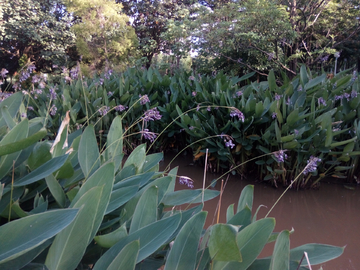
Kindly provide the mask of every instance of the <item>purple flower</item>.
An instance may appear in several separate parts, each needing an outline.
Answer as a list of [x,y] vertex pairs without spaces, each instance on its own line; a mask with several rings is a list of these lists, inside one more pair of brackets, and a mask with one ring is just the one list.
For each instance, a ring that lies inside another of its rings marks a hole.
[[57,95],[55,91],[56,90],[56,86],[51,87],[49,89],[49,93],[51,93],[47,96],[54,100],[57,98]]
[[21,113],[21,117],[24,118],[26,117],[26,113]]
[[55,115],[57,111],[57,107],[54,105],[53,105],[50,110],[50,115],[54,116]]
[[109,91],[107,94],[108,98],[109,97],[113,96],[114,92]]
[[30,73],[31,73],[36,70],[36,69],[35,65],[31,64],[27,67],[27,69],[29,72]]
[[296,137],[299,133],[300,132],[296,129],[294,129],[294,133]]
[[193,81],[195,80],[195,77],[194,76],[190,76],[189,79]]
[[303,91],[302,86],[299,86],[298,89],[298,91],[301,91],[299,92]]
[[148,95],[142,95],[144,96],[139,95],[140,99],[140,103],[141,105],[145,105],[145,104],[150,102],[149,97],[148,99]]
[[310,156],[310,158],[307,162],[307,164],[304,170],[303,174],[306,175],[310,172],[312,172],[316,171],[318,163],[317,165],[317,163],[321,162],[321,159],[313,156]]
[[7,75],[6,75],[8,72],[9,71],[4,68],[2,68],[1,73],[0,71],[1,76],[3,79],[6,78]]
[[101,107],[99,110],[99,114],[102,116],[104,116],[109,112],[110,108],[111,107],[105,106]]
[[99,81],[100,85],[102,85],[104,81],[104,79],[100,78]]
[[189,130],[193,130],[194,128],[195,127],[191,126],[190,125]]
[[237,91],[236,94],[237,97],[239,97],[243,95],[243,91]]
[[196,92],[194,90],[192,93],[193,98],[194,97],[196,97]]
[[28,109],[30,111],[34,111],[34,108],[32,106],[28,106],[27,110]]
[[338,96],[336,95],[334,99],[336,101],[344,98],[344,95],[340,95]]
[[274,111],[272,114],[272,119],[276,119],[277,115],[276,111],[275,113]]
[[151,121],[160,120],[162,117],[156,107],[151,109],[150,109],[146,111],[145,110],[144,117],[142,119],[146,122]]
[[348,99],[347,100],[347,101],[351,101],[350,100],[351,95],[348,93],[344,93],[344,98]]
[[207,108],[207,111],[211,111],[211,107],[209,105]]
[[329,55],[326,55],[320,58],[321,63],[322,62],[324,62],[328,61]]
[[181,176],[179,179],[179,183],[182,185],[185,185],[190,188],[194,188],[193,181],[191,178],[185,176]]
[[198,104],[196,108],[197,111],[201,110],[200,109],[200,104]]
[[79,66],[77,66],[75,67],[70,70],[70,74],[71,78],[75,80],[76,79],[78,78],[79,72]]
[[283,163],[285,159],[289,158],[288,157],[286,153],[284,152],[287,150],[280,150],[276,152],[274,152],[274,156],[277,162],[279,163]]
[[351,98],[356,98],[358,94],[355,90],[352,90],[351,94]]
[[149,130],[147,129],[145,129],[142,131],[139,132],[144,136],[144,138],[150,141],[151,142],[152,142],[157,138],[157,134],[153,132],[149,132]]
[[275,100],[280,100],[282,96],[283,95],[277,95],[279,94],[275,93]]
[[244,122],[245,118],[243,113],[239,110],[236,108],[235,108],[230,112],[230,116],[233,117],[237,116],[238,117],[240,121]]
[[121,112],[127,109],[129,107],[125,106],[124,106],[120,104],[120,105],[114,107],[115,109],[115,111],[120,111]]
[[235,143],[234,145],[231,139],[229,139],[229,140],[225,142],[225,146],[228,147],[230,147],[232,149],[235,145]]
[[323,105],[326,106],[327,105],[326,102],[323,97],[319,97],[321,98],[318,98],[318,102],[319,106]]

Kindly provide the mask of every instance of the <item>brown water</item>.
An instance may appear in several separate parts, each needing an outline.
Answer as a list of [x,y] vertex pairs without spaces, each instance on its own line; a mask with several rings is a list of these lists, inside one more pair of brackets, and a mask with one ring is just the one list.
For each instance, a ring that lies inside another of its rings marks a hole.
[[[276,219],[275,231],[288,230],[294,228],[294,232],[290,237],[290,244],[292,248],[308,243],[319,243],[346,247],[342,256],[320,266],[325,270],[360,270],[360,186],[352,190],[346,188],[342,185],[322,183],[319,190],[303,190],[299,191],[289,190],[281,199],[269,216]],[[268,208],[262,207],[258,214],[258,218],[264,217],[275,202],[280,196],[284,190],[283,188],[276,189],[270,186],[250,180],[242,180],[236,176],[231,176],[227,183],[222,198],[220,217],[220,222],[226,223],[226,210],[229,205],[234,203],[236,207],[241,191],[245,185],[250,184],[255,185],[253,210],[255,211],[260,205],[264,205]],[[203,168],[191,165],[192,156],[178,158],[171,164],[171,168],[179,166],[178,174],[187,176],[194,180],[195,188],[202,188],[203,174]],[[204,210],[208,211],[207,226],[211,225],[216,220],[215,213],[219,199],[219,197],[205,203]],[[261,257],[272,255],[272,247],[268,244]],[[219,175],[207,174],[206,186]],[[171,157],[166,157],[163,165],[170,163]],[[220,191],[220,180],[214,188]],[[177,184],[176,189],[182,189],[185,187]],[[315,266],[313,270],[321,268],[319,266]]]

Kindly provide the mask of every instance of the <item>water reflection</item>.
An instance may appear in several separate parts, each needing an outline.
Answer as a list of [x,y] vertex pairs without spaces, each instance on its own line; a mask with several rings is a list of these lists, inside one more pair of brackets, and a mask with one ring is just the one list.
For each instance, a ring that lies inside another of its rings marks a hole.
[[[276,224],[275,231],[280,231],[285,229],[290,230],[294,228],[295,232],[290,239],[292,248],[298,246],[308,243],[320,243],[339,246],[346,246],[344,253],[341,257],[322,265],[323,269],[353,270],[360,269],[360,258],[359,254],[360,238],[360,188],[358,187],[353,190],[346,189],[343,185],[339,185],[322,183],[319,190],[300,190],[302,191],[289,190],[279,202],[269,216],[276,218]],[[240,179],[235,176],[231,176],[227,182],[222,198],[220,217],[220,222],[226,222],[226,210],[229,205],[234,204],[236,205],[242,189],[246,184],[251,184],[255,185],[255,194],[254,198],[253,213],[261,205],[266,205],[259,210],[258,218],[263,218],[284,190],[281,188],[276,189],[272,187],[249,180],[245,181]],[[172,163],[171,167],[179,166],[178,174],[187,176],[193,179],[195,188],[201,188],[203,179],[203,168],[190,165],[192,161],[192,157],[185,157],[183,156],[178,158]],[[206,227],[212,224],[216,221],[215,214],[215,209],[217,208],[218,197],[205,203],[204,210],[208,211],[208,217],[206,223]],[[260,256],[266,256],[271,255],[273,247],[269,245]],[[206,185],[210,184],[212,180],[218,177],[218,175],[208,174],[206,180]],[[172,159],[168,155],[163,163],[164,167]],[[187,188],[177,183],[176,188],[181,189]],[[220,180],[214,188],[220,190]],[[321,266],[317,266],[313,269],[319,269]]]

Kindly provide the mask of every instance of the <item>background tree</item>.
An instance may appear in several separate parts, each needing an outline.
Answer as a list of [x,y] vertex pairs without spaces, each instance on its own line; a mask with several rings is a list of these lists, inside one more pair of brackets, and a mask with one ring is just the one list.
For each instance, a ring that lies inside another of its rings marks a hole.
[[75,41],[75,37],[70,28],[71,24],[71,18],[67,12],[61,0],[3,0],[0,9],[0,57],[1,67],[9,70],[9,74],[13,74],[17,70],[25,63],[29,61],[34,62],[37,70],[47,71],[51,70],[52,65],[64,65],[70,60],[66,54],[70,47],[74,45]]
[[122,7],[121,4],[117,4],[113,1],[105,0],[89,0],[85,1],[77,0],[67,0],[66,3],[68,9],[78,18],[72,28],[76,35],[76,43],[77,49],[82,58],[82,62],[89,66],[93,70],[105,67],[124,66],[129,65],[130,57],[134,55],[137,44],[137,39],[134,30],[129,24],[129,19],[127,15],[121,12]]
[[125,13],[132,18],[131,24],[134,28],[139,41],[139,48],[141,56],[145,58],[147,68],[151,65],[152,60],[155,55],[161,52],[168,53],[172,48],[173,50],[174,41],[168,38],[172,35],[168,32],[165,36],[164,34],[169,30],[169,24],[174,24],[176,22],[183,21],[188,14],[186,10],[191,8],[191,4],[195,1],[191,0],[146,0],[142,1],[124,0],[116,0],[123,4]]

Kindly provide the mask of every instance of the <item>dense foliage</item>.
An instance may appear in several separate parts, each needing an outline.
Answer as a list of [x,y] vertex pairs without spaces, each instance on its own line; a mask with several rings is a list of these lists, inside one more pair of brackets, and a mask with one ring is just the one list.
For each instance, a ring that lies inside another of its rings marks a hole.
[[[256,214],[252,216],[253,196],[253,186],[246,186],[241,193],[236,211],[233,204],[228,207],[226,224],[213,224],[203,232],[207,212],[202,211],[203,203],[219,194],[216,190],[207,189],[174,191],[177,167],[166,173],[159,171],[159,162],[163,157],[162,153],[146,155],[144,144],[138,146],[123,163],[124,155],[122,149],[124,137],[122,119],[119,115],[111,123],[105,148],[99,150],[93,125],[87,125],[85,129],[68,133],[70,118],[68,112],[64,117],[56,139],[52,141],[47,140],[46,117],[38,117],[30,120],[20,112],[24,107],[22,92],[17,92],[0,103],[0,180],[0,242],[0,267],[7,270],[16,269],[157,269],[163,266],[169,270],[186,269],[305,269],[308,264],[304,257],[305,252],[313,265],[321,264],[342,254],[344,248],[319,244],[308,244],[290,249],[290,231],[285,230],[274,234],[275,220],[267,217],[258,219]],[[257,258],[266,244],[274,241],[275,245],[272,256],[261,259]],[[175,205],[201,203],[195,207],[190,205],[184,210],[176,210]],[[187,178],[181,182],[191,185]]]
[[[296,187],[304,187],[317,184],[322,178],[331,176],[348,181],[357,181],[359,176],[358,159],[360,148],[357,138],[360,134],[359,119],[360,88],[357,72],[344,71],[329,79],[326,74],[314,75],[303,67],[300,74],[292,80],[286,79],[282,86],[278,86],[273,72],[269,73],[268,80],[259,82],[253,80],[254,73],[240,77],[229,77],[221,73],[215,76],[195,75],[185,72],[180,72],[173,76],[161,75],[156,69],[142,70],[132,68],[121,74],[106,73],[93,79],[76,78],[77,74],[72,70],[66,80],[62,79],[58,86],[49,80],[45,89],[39,89],[45,82],[32,83],[32,91],[25,91],[29,118],[51,116],[47,123],[48,128],[55,134],[61,123],[60,116],[69,111],[71,120],[70,129],[75,130],[90,123],[94,124],[100,146],[105,144],[112,120],[120,114],[128,136],[124,138],[125,151],[129,153],[138,145],[150,139],[149,151],[174,149],[178,152],[192,150],[195,160],[203,160],[207,148],[209,153],[211,171],[227,171],[230,167],[243,177],[253,173],[263,180],[278,184],[289,185],[296,175],[301,175]],[[311,159],[311,156],[321,159],[311,173],[301,173]],[[276,157],[279,153],[288,159]]]
[[6,0],[1,2],[0,13],[0,68],[6,68],[12,75],[21,68],[29,61],[34,63],[37,69],[48,72],[52,70],[53,65],[63,66],[69,64],[70,47],[75,45],[75,37],[70,29],[71,23],[71,18],[61,0],[24,0],[14,1]]

